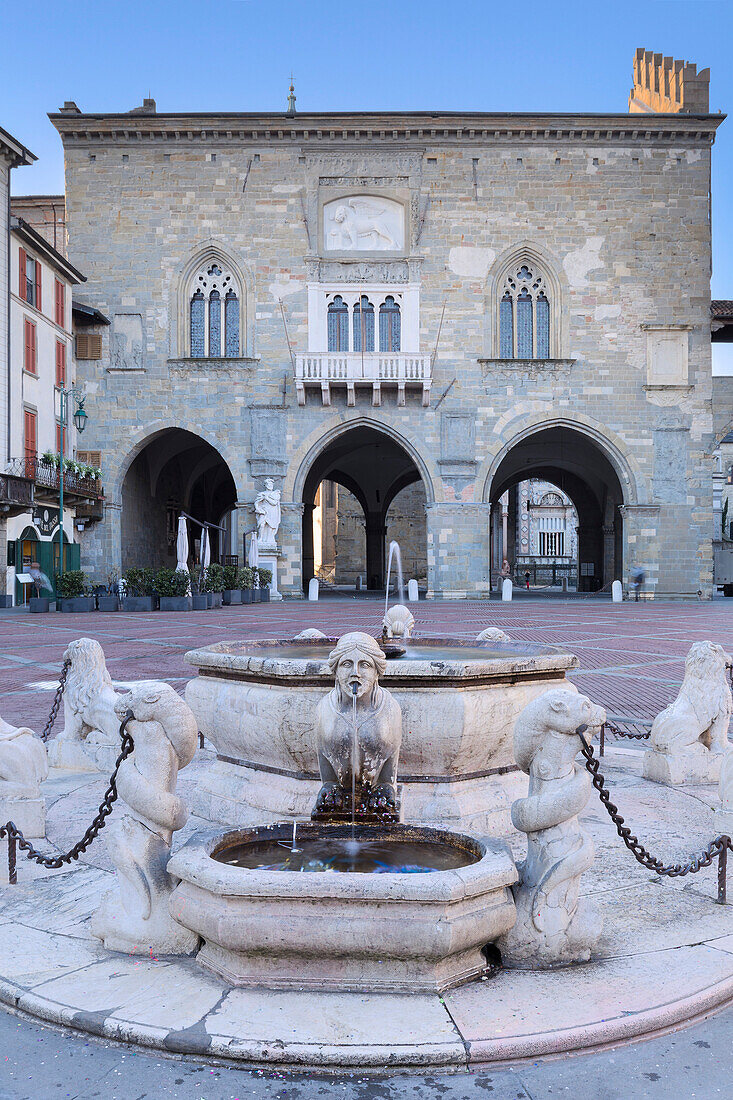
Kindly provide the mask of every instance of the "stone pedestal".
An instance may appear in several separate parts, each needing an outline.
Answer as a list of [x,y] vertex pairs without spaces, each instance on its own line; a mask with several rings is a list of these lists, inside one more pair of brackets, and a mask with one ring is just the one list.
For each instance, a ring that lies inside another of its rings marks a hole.
[[658,783],[674,786],[687,783],[698,784],[718,784],[720,777],[720,772],[724,754],[712,752],[699,742],[673,755],[660,752],[654,749],[646,750],[643,759],[643,774],[645,778]]
[[45,838],[46,828],[46,812],[45,799],[41,798],[28,799],[18,798],[0,798],[0,824],[4,825],[11,820],[26,838]]
[[283,597],[278,588],[278,561],[281,556],[281,551],[276,548],[269,548],[265,547],[258,550],[259,563],[260,567],[272,571],[272,581],[270,585],[270,601],[281,601]]

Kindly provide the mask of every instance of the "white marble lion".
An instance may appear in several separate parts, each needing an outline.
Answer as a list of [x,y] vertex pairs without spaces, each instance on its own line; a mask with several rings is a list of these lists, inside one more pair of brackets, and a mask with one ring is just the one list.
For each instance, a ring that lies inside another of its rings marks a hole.
[[64,660],[70,662],[64,694],[64,727],[49,747],[50,760],[55,766],[95,769],[97,762],[106,768],[110,753],[119,751],[119,720],[115,711],[115,704],[119,696],[112,684],[101,645],[91,638],[81,638],[71,642],[64,653]]

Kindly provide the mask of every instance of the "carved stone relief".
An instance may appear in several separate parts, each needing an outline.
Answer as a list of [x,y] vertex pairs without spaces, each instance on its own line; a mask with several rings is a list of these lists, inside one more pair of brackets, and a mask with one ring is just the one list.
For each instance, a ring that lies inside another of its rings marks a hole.
[[405,246],[404,206],[400,203],[382,196],[356,195],[337,199],[325,204],[323,210],[323,247],[325,251],[347,252],[352,251],[401,251]]

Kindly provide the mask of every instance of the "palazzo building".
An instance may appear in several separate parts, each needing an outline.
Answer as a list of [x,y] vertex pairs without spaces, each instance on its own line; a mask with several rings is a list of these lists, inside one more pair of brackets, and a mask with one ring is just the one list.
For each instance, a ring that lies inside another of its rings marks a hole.
[[533,478],[559,487],[576,512],[579,586],[600,588],[642,566],[650,596],[710,596],[712,588],[712,453],[733,415],[712,401],[710,337],[710,163],[714,136],[724,116],[708,114],[707,70],[637,50],[629,114],[325,113],[296,111],[294,96],[286,113],[161,114],[152,99],[127,114],[86,114],[71,102],[50,117],[65,145],[67,259],[87,275],[83,299],[112,323],[95,329],[99,358],[77,361],[90,416],[85,444],[100,452],[106,496],[104,519],[83,533],[83,566],[99,576],[134,565],[175,565],[174,518],[180,509],[224,527],[217,553],[243,553],[243,536],[254,527],[252,502],[269,477],[282,492],[280,589],[298,597],[324,556],[322,519],[314,551],[314,510],[322,483],[333,483],[361,509],[363,537],[354,537],[352,571],[373,587],[383,586],[388,522],[408,488],[410,516],[418,498],[425,520],[411,527],[430,596],[485,596],[504,553],[500,499]]

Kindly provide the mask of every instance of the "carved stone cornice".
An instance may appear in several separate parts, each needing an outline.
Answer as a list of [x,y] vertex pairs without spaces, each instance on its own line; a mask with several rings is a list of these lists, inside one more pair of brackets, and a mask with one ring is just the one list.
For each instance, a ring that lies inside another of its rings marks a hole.
[[510,359],[488,358],[479,357],[477,361],[481,364],[484,380],[503,376],[515,380],[523,378],[534,379],[541,377],[547,377],[568,378],[573,365],[578,361],[574,358],[560,359]]
[[[365,160],[365,141],[374,149],[390,149],[389,175],[414,172],[411,160],[425,144],[548,143],[654,143],[688,143],[711,144],[724,115],[617,115],[436,113],[272,114],[243,113],[183,114],[87,114],[64,111],[48,115],[66,145],[100,145],[104,142],[148,146],[154,142],[201,144],[233,145],[294,144],[338,147],[339,153],[348,147]],[[402,152],[407,160],[403,167],[393,154]],[[372,164],[361,174],[373,176],[376,172]],[[324,175],[342,176],[343,168],[336,172],[323,171]]]
[[[231,358],[179,358],[167,360],[169,374],[179,376],[185,375],[191,377],[199,376],[205,373],[215,373],[219,375],[240,376],[244,372],[251,370],[260,364],[261,356],[253,357]],[[128,373],[126,370],[118,373]]]

